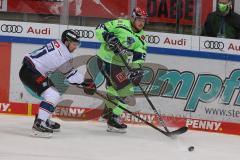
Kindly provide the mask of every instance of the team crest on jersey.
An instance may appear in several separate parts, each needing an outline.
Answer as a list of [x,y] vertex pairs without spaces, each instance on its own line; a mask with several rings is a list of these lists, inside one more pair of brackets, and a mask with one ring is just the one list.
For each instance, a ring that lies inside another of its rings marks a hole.
[[132,37],[127,37],[127,45],[130,46],[135,43],[135,39]]
[[145,36],[143,35],[142,34],[141,39],[144,41],[145,40]]

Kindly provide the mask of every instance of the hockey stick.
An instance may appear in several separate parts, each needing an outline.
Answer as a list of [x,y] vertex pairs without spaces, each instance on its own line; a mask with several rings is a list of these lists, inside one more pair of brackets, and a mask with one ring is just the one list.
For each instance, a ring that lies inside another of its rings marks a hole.
[[108,13],[114,17],[118,17],[110,11],[100,0],[99,3]]
[[104,99],[110,102],[121,109],[130,114],[136,118],[140,120],[146,124],[147,125],[151,127],[160,132],[166,136],[170,137],[184,133],[187,131],[187,127],[184,127],[174,131],[170,132],[166,132],[157,127],[151,123],[138,116],[132,112],[125,108],[120,105],[119,105],[115,102],[109,99],[108,98],[97,91],[95,93]]
[[[140,83],[138,86],[141,90],[143,94],[147,100],[149,104],[153,110],[154,112],[157,116],[159,120],[159,121],[164,128],[166,132],[170,133],[170,132],[161,116],[156,109],[146,93],[140,85]],[[122,55],[123,54],[119,54],[120,57],[122,61],[128,70],[129,71],[133,70],[131,68],[126,61]],[[187,131],[188,128],[185,126],[183,128],[182,126],[179,130],[185,131],[183,133]],[[127,52],[127,50],[123,50],[122,52]]]

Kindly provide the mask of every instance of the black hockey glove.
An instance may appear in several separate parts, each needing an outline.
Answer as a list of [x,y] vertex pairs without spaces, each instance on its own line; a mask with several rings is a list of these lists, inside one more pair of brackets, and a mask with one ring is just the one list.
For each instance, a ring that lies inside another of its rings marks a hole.
[[103,38],[106,42],[110,50],[112,50],[116,55],[121,54],[123,55],[126,54],[126,49],[120,42],[119,40],[116,36],[115,37],[113,32],[103,32]]
[[129,72],[128,77],[131,81],[133,85],[138,86],[140,84],[142,77],[143,79],[143,75],[144,71],[141,69],[133,69]]
[[96,86],[92,79],[85,79],[83,83],[81,83],[82,88],[83,86],[84,92],[85,93],[89,95],[93,95],[96,91]]

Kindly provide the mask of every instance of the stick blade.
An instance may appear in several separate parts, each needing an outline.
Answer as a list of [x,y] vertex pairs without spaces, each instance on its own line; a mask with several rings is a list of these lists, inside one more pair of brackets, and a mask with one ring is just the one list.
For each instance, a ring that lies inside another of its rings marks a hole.
[[184,133],[188,131],[188,127],[184,127],[186,126],[182,127],[174,131],[168,133],[168,136],[171,136],[169,137],[179,135]]

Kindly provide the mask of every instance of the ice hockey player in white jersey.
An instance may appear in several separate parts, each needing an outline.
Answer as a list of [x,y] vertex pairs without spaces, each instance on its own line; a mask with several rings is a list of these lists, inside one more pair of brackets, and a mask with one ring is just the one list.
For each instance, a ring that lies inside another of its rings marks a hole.
[[37,113],[32,129],[34,136],[43,137],[51,137],[54,131],[60,131],[60,124],[49,119],[54,111],[56,106],[60,99],[60,93],[55,89],[53,84],[48,77],[50,73],[57,71],[61,71],[65,76],[69,83],[73,85],[79,85],[83,87],[86,94],[92,95],[96,91],[96,87],[94,83],[91,79],[85,79],[84,81],[84,76],[78,70],[73,68],[72,63],[71,64],[73,57],[72,52],[79,46],[80,42],[79,35],[73,30],[65,30],[62,34],[61,40],[55,40],[45,45],[41,48],[31,53],[26,55],[23,60],[23,64],[19,72],[19,76],[23,84],[45,100],[40,103],[38,115]]

